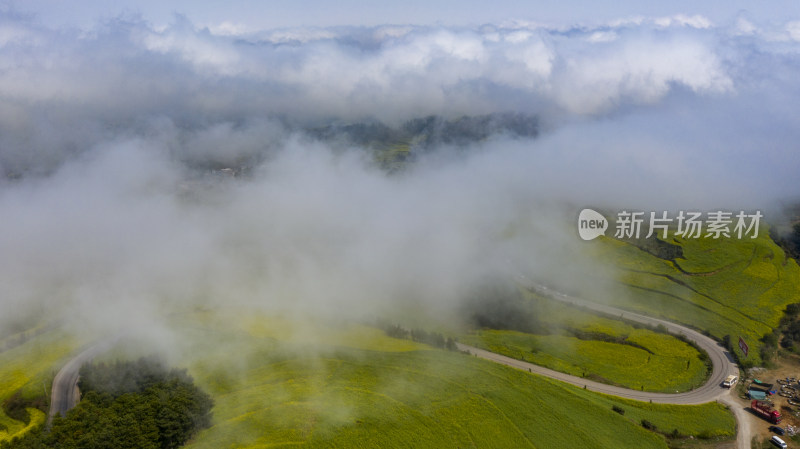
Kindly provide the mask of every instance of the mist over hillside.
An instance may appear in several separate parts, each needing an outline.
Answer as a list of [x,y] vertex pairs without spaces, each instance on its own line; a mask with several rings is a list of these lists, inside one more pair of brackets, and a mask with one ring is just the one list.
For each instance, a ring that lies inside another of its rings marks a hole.
[[769,209],[796,194],[800,117],[794,112],[800,91],[797,22],[759,23],[743,15],[733,24],[715,24],[700,16],[625,19],[591,26],[510,23],[463,27],[401,25],[223,32],[202,27],[179,15],[165,28],[134,15],[115,16],[87,29],[49,28],[25,13],[3,8],[0,13],[0,210],[6,219],[0,221],[0,327],[25,317],[60,316],[81,328],[133,328],[162,333],[165,313],[186,306],[241,306],[332,314],[376,314],[400,306],[434,314],[452,313],[482,279],[509,279],[519,274],[569,284],[579,283],[582,273],[603,270],[582,258],[583,248],[573,225],[580,207],[667,209]]

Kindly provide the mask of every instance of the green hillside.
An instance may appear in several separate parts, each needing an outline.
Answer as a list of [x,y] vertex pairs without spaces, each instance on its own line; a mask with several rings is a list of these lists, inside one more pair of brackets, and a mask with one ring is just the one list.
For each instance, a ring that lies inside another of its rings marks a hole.
[[660,392],[687,391],[702,385],[707,377],[708,370],[697,349],[671,336],[644,329],[632,329],[617,333],[613,328],[599,329],[602,325],[598,323],[596,337],[603,336],[616,340],[607,341],[562,335],[537,335],[514,331],[485,329],[460,337],[461,342],[566,373],[628,388]]
[[[301,322],[227,310],[219,313],[209,311],[174,315],[176,332],[166,353],[177,366],[186,366],[198,385],[213,396],[213,425],[190,441],[190,448],[339,447],[506,447],[667,448],[664,433],[724,438],[733,436],[735,425],[732,415],[719,403],[699,406],[672,406],[628,401],[590,392],[460,353],[434,349],[418,343],[388,337],[379,329],[357,324]],[[5,394],[45,387],[66,355],[77,348],[76,340],[56,331],[38,335],[17,348],[2,353]],[[130,341],[103,356],[98,361],[132,357],[153,350],[142,342]],[[44,414],[31,408],[29,425],[5,419],[5,437],[21,434],[44,421]],[[659,433],[641,427],[642,419],[654,424]]]
[[[0,403],[3,403],[18,391],[24,399],[36,399],[40,402],[46,402],[52,380],[55,374],[73,351],[78,347],[79,340],[58,330],[50,330],[40,333],[33,329],[6,338],[16,344],[3,345],[8,348],[0,353]],[[29,423],[11,418],[0,408],[0,441],[8,440],[25,432],[36,425],[44,422],[45,414],[34,408],[27,408]]]
[[[705,331],[719,339],[729,334],[737,354],[746,365],[759,365],[775,344],[766,339],[771,346],[766,349],[762,339],[777,327],[787,305],[800,302],[800,268],[794,260],[787,257],[782,249],[769,238],[767,230],[763,230],[757,239],[713,239],[709,238],[687,239],[670,238],[669,241],[655,244],[641,241],[628,242],[607,238],[599,238],[593,246],[597,259],[616,269],[616,282],[625,287],[621,294],[610,296],[609,301],[615,305],[686,324]],[[750,347],[749,354],[746,358],[736,344],[740,335]]]
[[[732,436],[735,425],[732,415],[719,404],[696,406],[671,406],[627,401],[593,393],[460,353],[437,350],[408,341],[389,338],[378,330],[363,326],[348,326],[340,329],[317,326],[319,340],[312,344],[306,335],[301,342],[292,337],[281,339],[263,334],[281,333],[239,324],[233,327],[192,327],[187,336],[192,343],[184,362],[201,386],[213,396],[215,402],[213,426],[200,434],[189,448],[338,447],[517,447],[560,448],[567,447],[626,448],[667,447],[664,437],[641,427],[641,419],[647,419],[665,432],[707,436]],[[624,416],[612,410],[614,405],[625,409]]]

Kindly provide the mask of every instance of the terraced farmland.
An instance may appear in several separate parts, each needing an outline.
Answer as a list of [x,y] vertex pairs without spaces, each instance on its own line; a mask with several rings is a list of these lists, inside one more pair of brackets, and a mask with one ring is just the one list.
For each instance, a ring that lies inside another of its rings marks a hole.
[[787,305],[800,302],[800,268],[795,261],[786,257],[782,249],[770,239],[765,229],[757,239],[670,239],[668,243],[680,247],[683,256],[672,259],[660,257],[631,243],[607,238],[596,239],[596,259],[607,262],[617,269],[616,281],[625,287],[624,293],[607,298],[614,305],[679,322],[707,331],[713,336],[720,339],[729,334],[735,343],[742,336],[751,349],[746,359],[737,346],[734,351],[747,363],[757,365],[761,363],[761,338],[777,327]]

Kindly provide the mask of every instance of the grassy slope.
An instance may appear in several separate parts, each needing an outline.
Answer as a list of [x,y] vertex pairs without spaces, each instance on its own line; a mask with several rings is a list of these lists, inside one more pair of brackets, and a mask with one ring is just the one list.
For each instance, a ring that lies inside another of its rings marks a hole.
[[651,350],[652,354],[643,349],[629,345],[593,340],[580,340],[574,337],[558,335],[534,335],[511,331],[484,330],[460,338],[462,342],[483,348],[518,359],[530,362],[573,375],[597,379],[629,388],[663,392],[687,391],[700,385],[705,380],[707,371],[696,350],[687,344],[669,336],[642,329],[632,330],[627,339]]
[[[313,346],[307,341],[281,341],[269,336],[276,333],[274,326],[255,326],[241,322],[229,328],[196,326],[188,330],[189,355],[184,361],[200,385],[209,391],[216,401],[213,427],[201,433],[189,447],[196,448],[253,448],[294,446],[325,447],[516,447],[557,448],[567,447],[626,448],[667,447],[662,437],[643,429],[638,422],[646,418],[664,430],[678,429],[682,434],[733,435],[734,419],[720,404],[686,407],[677,407],[625,401],[589,392],[466,355],[435,350],[410,342],[388,338],[376,330],[356,325],[341,333],[316,327],[321,339]],[[627,411],[623,417],[610,409],[616,403]]]
[[[39,396],[48,393],[54,375],[68,356],[77,346],[76,340],[67,336],[62,331],[52,330],[29,340],[18,346],[0,353],[0,403],[20,389],[25,397]],[[13,437],[16,433],[27,430],[26,426],[21,422],[11,420],[0,409],[0,423],[7,427],[6,431],[0,430],[0,441]],[[31,420],[34,424],[43,420],[43,413],[30,408]]]
[[[795,261],[786,258],[783,251],[770,239],[766,230],[762,230],[758,239],[671,239],[670,243],[683,247],[683,257],[674,262],[658,258],[630,244],[607,238],[597,239],[598,258],[619,268],[619,281],[629,288],[630,295],[620,295],[612,300],[617,305],[680,322],[705,330],[715,337],[720,338],[727,334],[731,335],[735,344],[741,335],[750,347],[748,359],[757,364],[761,362],[759,351],[761,345],[759,339],[777,326],[787,304],[800,302],[800,269]],[[742,355],[737,346],[736,351]]]
[[646,348],[651,352],[635,346],[612,342],[579,339],[566,333],[553,335],[533,335],[515,331],[483,330],[459,337],[462,342],[574,375],[587,377],[630,388],[662,392],[688,391],[705,381],[708,372],[696,349],[672,336],[632,326],[624,321],[599,316],[581,309],[526,291],[525,294],[537,316],[547,316],[550,323],[557,323],[565,329],[572,329],[589,334],[601,334]]

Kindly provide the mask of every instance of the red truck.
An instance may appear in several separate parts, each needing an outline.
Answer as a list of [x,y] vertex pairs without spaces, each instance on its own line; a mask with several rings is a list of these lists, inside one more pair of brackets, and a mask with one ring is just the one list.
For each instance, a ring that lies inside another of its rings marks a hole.
[[766,402],[757,400],[753,400],[751,403],[751,409],[758,415],[768,421],[774,424],[777,424],[781,422],[781,416],[780,412],[774,409],[772,405]]

